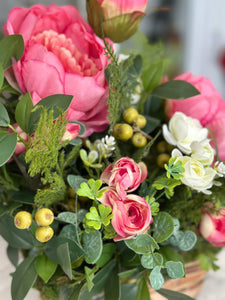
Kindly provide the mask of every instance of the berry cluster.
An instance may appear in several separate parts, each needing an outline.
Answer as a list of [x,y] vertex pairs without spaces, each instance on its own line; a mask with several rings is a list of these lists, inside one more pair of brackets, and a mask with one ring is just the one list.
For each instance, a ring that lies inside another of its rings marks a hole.
[[[38,241],[42,242],[46,242],[52,238],[54,234],[54,233],[53,229],[48,225],[51,225],[54,219],[54,215],[52,211],[50,209],[46,208],[41,208],[35,213],[35,217],[34,217],[36,224],[37,222],[38,227],[35,232],[35,236]],[[25,211],[21,211],[16,214],[14,218],[14,222],[15,226],[19,229],[27,229],[31,226],[32,222],[32,216],[29,212]]]
[[147,135],[140,129],[144,128],[147,122],[145,117],[143,115],[139,114],[137,110],[135,108],[131,107],[127,109],[126,109],[123,114],[123,118],[126,123],[116,123],[113,129],[113,134],[116,139],[123,141],[128,141],[130,138],[132,143],[135,147],[140,148],[144,147],[147,143]]

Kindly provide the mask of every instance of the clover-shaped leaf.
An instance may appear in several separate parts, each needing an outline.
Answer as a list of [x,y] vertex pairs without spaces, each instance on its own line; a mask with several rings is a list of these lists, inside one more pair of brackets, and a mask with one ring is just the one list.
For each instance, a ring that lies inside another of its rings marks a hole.
[[111,211],[112,211],[110,207],[106,207],[102,204],[101,203],[98,207],[98,211],[96,207],[92,207],[90,208],[90,212],[86,214],[86,222],[87,226],[92,227],[97,230],[99,230],[100,229],[102,225],[106,226],[110,224],[110,221],[112,217]]
[[171,198],[174,194],[174,188],[182,183],[180,182],[182,181],[171,178],[162,177],[162,178],[157,179],[152,186],[158,190],[162,190],[164,189],[166,197],[169,198]]
[[99,191],[100,188],[102,184],[102,182],[101,180],[97,180],[95,181],[94,179],[90,179],[89,181],[88,179],[88,184],[84,182],[85,183],[81,183],[80,188],[79,190],[78,188],[77,194],[80,196],[87,197],[90,199],[96,200],[96,199],[101,197],[104,191]]
[[171,157],[168,164],[169,165],[165,164],[165,168],[167,171],[166,175],[167,175],[168,179],[169,178],[173,177],[174,179],[178,180],[183,177],[183,174],[185,170],[183,166],[181,161],[177,161],[175,164],[176,157]]

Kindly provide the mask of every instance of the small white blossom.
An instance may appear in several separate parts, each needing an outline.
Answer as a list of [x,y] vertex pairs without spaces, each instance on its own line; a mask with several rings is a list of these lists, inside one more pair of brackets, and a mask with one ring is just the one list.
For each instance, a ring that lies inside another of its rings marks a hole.
[[109,136],[107,135],[101,139],[101,142],[99,139],[99,143],[97,145],[98,150],[102,153],[100,154],[107,156],[105,157],[110,157],[115,149],[115,138],[113,136]]
[[215,170],[217,171],[217,175],[220,177],[223,177],[225,174],[225,164],[222,162],[217,161],[214,166]]

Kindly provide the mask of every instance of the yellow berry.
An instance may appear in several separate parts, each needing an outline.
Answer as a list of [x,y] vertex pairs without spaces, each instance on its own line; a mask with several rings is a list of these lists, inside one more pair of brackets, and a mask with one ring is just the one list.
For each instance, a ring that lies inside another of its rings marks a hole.
[[113,134],[115,138],[121,140],[121,141],[125,141],[129,140],[132,136],[133,134],[133,130],[131,126],[127,124],[119,124],[119,123],[115,125],[113,129]]
[[144,128],[145,127],[147,122],[146,118],[142,115],[139,114],[135,120],[136,123],[139,128]]
[[132,138],[132,143],[135,147],[140,148],[144,147],[147,143],[147,140],[145,136],[141,133],[135,133]]
[[167,164],[170,158],[170,155],[166,153],[163,153],[157,156],[157,164],[160,168],[164,168],[164,165]]
[[30,227],[32,223],[32,216],[29,212],[23,211],[19,211],[21,212],[18,212],[14,218],[14,222],[15,226],[19,229],[26,229]]
[[163,153],[167,152],[167,143],[165,141],[161,141],[157,144],[156,149],[157,147],[157,152],[159,153]]
[[53,221],[54,219],[54,215],[52,211],[50,209],[46,208],[42,208],[38,210],[35,215],[35,219],[36,223],[40,226],[46,226],[50,225]]
[[43,227],[38,227],[35,233],[35,236],[37,240],[43,243],[48,241],[53,237],[54,233],[53,229],[49,226],[45,226]]
[[131,107],[127,109],[126,109],[123,114],[123,118],[126,122],[130,124],[134,122],[133,121],[138,117],[138,112],[135,108]]

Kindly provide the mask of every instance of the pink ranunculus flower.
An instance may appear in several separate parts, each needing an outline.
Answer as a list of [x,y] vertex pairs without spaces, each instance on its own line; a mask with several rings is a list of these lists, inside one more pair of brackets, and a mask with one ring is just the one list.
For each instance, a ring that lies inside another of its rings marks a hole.
[[120,42],[124,41],[134,34],[137,30],[140,22],[144,15],[148,0],[87,0],[87,8],[88,20],[91,26],[95,29],[96,34],[101,35],[102,31],[101,24],[101,13],[103,17],[102,28],[103,26],[104,35],[110,38],[115,42]]
[[126,196],[126,192],[131,192],[137,189],[141,182],[143,182],[147,176],[147,169],[146,165],[142,162],[137,163],[132,159],[128,157],[122,157],[116,161],[112,166],[112,164],[107,167],[102,174],[100,179],[109,186],[113,186],[123,200]]
[[114,241],[117,241],[131,238],[137,234],[141,234],[146,232],[149,229],[150,225],[153,221],[150,208],[148,204],[144,199],[139,196],[133,194],[129,194],[122,200],[116,190],[112,187],[108,187],[105,191],[102,198],[98,200],[106,206],[111,207],[113,216],[112,221],[112,225],[117,234],[114,239]]
[[202,217],[202,219],[200,223],[200,233],[204,238],[205,239],[214,246],[216,247],[220,247],[225,246],[225,209],[221,209],[219,213],[217,214],[210,214],[209,212],[205,212]]
[[66,130],[61,140],[63,141],[67,140],[71,140],[75,139],[78,135],[80,130],[80,125],[75,123],[68,123],[66,126]]
[[75,96],[67,112],[67,116],[70,121],[76,120],[82,122],[86,127],[86,137],[92,133],[105,130],[108,124],[107,115],[107,104],[106,99],[108,95],[108,86],[105,78],[104,71],[108,64],[108,59],[104,51],[104,44],[102,40],[95,35],[92,29],[84,20],[78,11],[74,6],[63,6],[59,7],[53,4],[48,7],[38,4],[28,8],[23,8],[17,7],[11,10],[7,21],[4,27],[4,31],[5,35],[18,34],[22,34],[25,45],[25,51],[23,56],[20,61],[14,64],[12,68],[13,72],[6,72],[10,84],[14,75],[16,82],[15,82],[23,93],[30,92],[34,103],[35,104],[44,97],[55,94],[67,94]]
[[[18,142],[17,141],[16,147],[14,153],[17,157],[18,156],[25,152],[26,150],[26,149],[25,145],[21,142],[19,142],[19,138],[17,138]],[[28,135],[17,125],[19,124],[14,124],[12,125],[17,132],[21,137],[22,138],[23,138],[25,142],[28,142]],[[13,130],[9,128],[8,131],[11,133],[13,133]],[[10,158],[8,162],[11,162],[13,159],[14,158]]]
[[190,98],[183,100],[173,100],[169,99],[166,103],[166,114],[170,119],[176,111],[182,112],[188,116],[199,120],[202,126],[206,126],[213,121],[216,115],[220,110],[222,103],[223,105],[223,100],[219,92],[215,88],[209,79],[201,76],[194,76],[190,73],[185,73],[178,76],[174,80],[181,80],[186,81],[194,86],[199,90],[200,94]]

